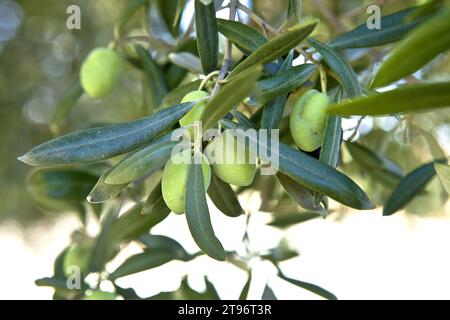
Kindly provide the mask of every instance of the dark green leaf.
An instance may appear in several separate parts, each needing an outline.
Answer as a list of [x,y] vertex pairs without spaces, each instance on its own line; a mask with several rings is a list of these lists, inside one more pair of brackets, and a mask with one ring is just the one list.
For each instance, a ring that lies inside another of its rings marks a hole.
[[351,66],[347,62],[343,56],[332,48],[322,43],[315,39],[311,38],[310,37],[309,41],[313,46],[321,55],[326,62],[339,78],[339,79],[344,90],[349,97],[354,97],[363,95],[362,88],[357,76],[355,72]]
[[147,249],[153,250],[156,249],[162,249],[175,252],[179,256],[181,260],[188,259],[189,255],[186,251],[181,245],[181,244],[173,239],[166,236],[160,235],[145,234],[139,237],[139,241],[145,245]]
[[105,181],[109,175],[112,169],[109,169],[104,172],[95,185],[92,189],[87,197],[87,201],[91,203],[101,203],[109,201],[115,199],[120,193],[129,183],[119,184],[107,184]]
[[58,132],[60,126],[64,121],[72,108],[77,102],[82,95],[83,95],[84,91],[78,78],[73,85],[68,89],[58,103],[56,107],[56,111],[50,123],[50,127],[54,132]]
[[234,217],[240,216],[243,212],[236,195],[230,185],[224,182],[220,179],[211,171],[211,182],[208,190],[208,194],[210,198],[218,209],[227,216]]
[[328,44],[333,48],[338,49],[357,48],[361,48],[379,46],[387,44],[401,40],[407,33],[424,21],[420,20],[408,22],[405,18],[415,11],[415,8],[409,8],[404,10],[382,17],[381,22],[381,29],[369,29],[366,22],[354,29],[339,36]]
[[450,34],[450,9],[446,9],[441,13],[430,19],[411,32],[401,44],[397,46],[389,56],[383,63],[374,78],[371,87],[376,88],[386,86],[411,74],[420,69],[433,59],[438,55],[450,49],[450,37],[445,35]]
[[250,287],[252,280],[252,273],[250,269],[248,272],[248,278],[246,282],[243,287],[239,297],[239,300],[246,300],[248,299],[248,295]]
[[163,215],[167,216],[170,212],[170,210],[166,205],[162,196],[161,184],[159,183],[149,195],[144,204],[142,209],[142,213],[145,215]]
[[328,300],[337,300],[336,296],[330,292],[314,284],[309,283],[287,277],[283,274],[284,273],[279,272],[279,277],[284,280],[294,285],[314,293]]
[[234,107],[238,105],[241,101],[249,95],[254,87],[258,78],[260,77],[262,69],[261,66],[256,66],[243,72],[238,76],[234,77],[230,82],[223,86],[217,95],[210,100],[205,108],[201,118],[203,131],[210,128],[214,125]]
[[450,82],[442,82],[440,83],[423,83],[407,85],[402,86],[390,91],[370,95],[366,97],[362,97],[350,100],[344,100],[343,102],[333,105],[328,109],[329,113],[345,116],[356,115],[384,115],[410,112],[431,110],[437,108],[450,107]]
[[78,131],[44,143],[35,147],[18,159],[27,164],[37,166],[45,166],[74,164],[94,162],[107,159],[117,155],[125,153],[137,148],[142,145],[151,140],[161,132],[175,123],[191,109],[194,104],[190,102],[174,106],[158,112],[151,116],[134,121],[94,128]]
[[198,90],[199,87],[202,81],[203,80],[198,80],[191,82],[179,86],[174,89],[165,96],[161,104],[158,108],[158,110],[164,109],[164,108],[178,104],[179,104],[185,95],[192,91]]
[[446,163],[446,160],[438,160],[424,165],[418,168],[411,172],[402,179],[389,198],[385,204],[383,210],[383,215],[388,216],[393,214],[406,205],[417,195],[422,191],[431,179],[435,176],[436,172],[434,166],[436,162]]
[[280,215],[275,213],[273,219],[268,225],[281,228],[285,228],[295,224],[303,223],[304,222],[321,217],[322,217],[322,215],[318,213],[314,212],[292,212],[294,213]]
[[299,66],[294,67],[287,71],[279,73],[277,75],[258,81],[253,98],[256,101],[260,104],[264,104],[290,92],[298,88],[312,75],[316,68],[314,64],[304,64]]
[[435,169],[440,180],[442,184],[446,190],[449,195],[450,193],[450,166],[445,164],[435,163]]
[[141,300],[141,298],[136,292],[133,288],[123,288],[114,283],[113,283],[116,293],[123,297],[126,300]]
[[214,1],[210,0],[208,4],[204,3],[208,1],[195,0],[195,21],[198,50],[204,73],[207,74],[213,71],[217,68],[218,58],[218,30],[215,10]]
[[152,58],[149,52],[140,45],[135,45],[136,51],[138,54],[143,66],[144,72],[147,82],[146,82],[149,90],[148,94],[152,101],[151,102],[150,108],[154,109],[159,106],[167,93],[168,92],[167,85],[165,82],[164,76],[160,68]]
[[108,184],[124,184],[150,174],[163,167],[164,165],[170,157],[172,149],[179,141],[171,141],[171,133],[168,133],[145,147],[125,158],[112,168],[105,181]]
[[[63,278],[47,277],[39,279],[38,278],[35,282],[36,286],[52,287],[56,289],[59,289],[68,290],[67,280]],[[84,284],[83,287],[80,289],[75,288],[70,290],[80,291],[85,290],[86,290],[86,286]]]
[[187,182],[186,194],[185,198],[186,216],[189,228],[194,239],[198,246],[209,256],[217,260],[224,261],[226,258],[226,254],[221,243],[216,237],[211,224],[209,211],[207,205],[203,180],[202,165],[194,163],[190,165]]
[[289,0],[288,3],[288,12],[287,16],[289,20],[290,17],[295,17],[298,22],[300,22],[301,18],[302,8],[303,4],[303,0]]
[[263,292],[262,296],[262,300],[277,300],[277,298],[274,293],[272,289],[270,288],[268,284],[266,284],[266,285]]
[[237,46],[244,54],[248,55],[255,51],[261,46],[267,42],[267,39],[263,35],[253,28],[241,23],[242,22],[221,19],[217,19],[218,27],[219,31],[227,38]]
[[242,62],[233,69],[229,77],[235,76],[241,72],[255,65],[261,64],[263,65],[273,61],[278,58],[286,54],[295,47],[310,34],[311,34],[318,22],[314,21],[304,25],[298,25],[286,32],[272,39],[260,47],[256,50]]

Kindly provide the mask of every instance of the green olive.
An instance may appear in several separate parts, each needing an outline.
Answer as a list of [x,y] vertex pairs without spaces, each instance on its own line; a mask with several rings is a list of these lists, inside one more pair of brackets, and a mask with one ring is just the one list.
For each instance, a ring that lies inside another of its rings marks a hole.
[[92,250],[90,246],[84,244],[76,243],[71,245],[67,251],[64,256],[63,265],[63,271],[66,276],[70,276],[73,271],[72,269],[74,266],[79,268],[82,274],[86,275],[89,270],[89,266]]
[[227,129],[224,133],[214,139],[207,147],[206,153],[213,156],[215,161],[212,166],[215,174],[223,181],[236,186],[247,186],[251,184],[254,178],[256,170],[256,157],[250,155],[250,151],[248,145],[241,142]]
[[181,127],[188,127],[187,129],[189,133],[192,141],[194,140],[195,134],[195,128],[189,125],[193,125],[195,122],[200,120],[203,112],[206,106],[206,100],[209,96],[209,93],[201,90],[197,90],[189,93],[183,97],[181,103],[190,102],[200,100],[188,113],[181,118],[179,122]]
[[326,94],[313,90],[308,90],[297,102],[293,108],[290,118],[290,131],[296,145],[302,150],[307,152],[311,152],[317,149],[321,146],[327,117],[327,109],[329,104],[329,100]]
[[[178,154],[176,161],[172,158],[167,162],[164,168],[161,183],[162,192],[163,198],[166,204],[174,213],[179,214],[183,213],[185,210],[185,191],[188,175],[188,171],[190,166],[191,150],[187,150]],[[202,168],[205,190],[209,187],[211,177],[211,173],[208,159],[202,154]]]
[[120,55],[112,49],[106,48],[96,48],[89,54],[82,64],[80,72],[80,80],[83,88],[87,94],[93,98],[101,98],[112,92],[119,81],[123,70],[123,61]]
[[99,290],[93,290],[91,293],[84,296],[82,300],[116,300],[117,296],[115,293],[107,292]]

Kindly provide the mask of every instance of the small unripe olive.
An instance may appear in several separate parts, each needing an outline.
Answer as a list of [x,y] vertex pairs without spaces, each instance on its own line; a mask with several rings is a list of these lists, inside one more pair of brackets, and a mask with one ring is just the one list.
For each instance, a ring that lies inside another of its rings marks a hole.
[[251,184],[254,178],[256,170],[256,156],[250,152],[248,144],[241,142],[227,130],[224,133],[217,137],[207,146],[206,153],[214,158],[215,161],[212,165],[214,173],[223,181],[236,186],[247,186]]
[[96,48],[89,54],[82,64],[80,72],[80,79],[82,87],[88,95],[94,98],[100,98],[105,96],[113,90],[119,81],[123,70],[123,61],[120,55],[112,49],[106,48]]
[[115,293],[107,292],[99,290],[94,290],[89,294],[85,296],[84,296],[82,300],[116,300],[117,296]]
[[192,141],[193,139],[194,141],[195,129],[192,125],[196,122],[200,120],[203,112],[206,106],[206,100],[209,96],[209,93],[201,90],[197,90],[189,93],[183,97],[181,103],[190,102],[198,100],[200,101],[185,115],[181,118],[179,122],[181,127],[186,127],[189,133]]
[[67,251],[64,256],[63,265],[63,271],[66,276],[70,276],[73,271],[74,273],[73,267],[78,267],[81,273],[85,275],[89,272],[89,264],[91,256],[92,251],[91,247],[85,244],[76,243],[71,245]]
[[316,90],[311,90],[307,92],[298,100],[293,108],[290,118],[290,131],[296,145],[303,151],[312,152],[321,146],[327,117],[327,110],[329,103],[327,95]]
[[[185,211],[185,190],[191,158],[191,150],[187,150],[177,155],[177,159],[170,159],[166,164],[164,168],[161,183],[162,192],[163,198],[168,208],[175,213],[180,214]],[[202,168],[205,191],[209,187],[211,176],[211,171],[208,159],[202,154]]]

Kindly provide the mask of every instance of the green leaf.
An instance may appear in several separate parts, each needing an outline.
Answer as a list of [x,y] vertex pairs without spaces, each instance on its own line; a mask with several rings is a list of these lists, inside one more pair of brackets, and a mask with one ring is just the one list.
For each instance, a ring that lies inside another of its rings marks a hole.
[[329,46],[335,49],[362,48],[380,46],[401,40],[405,35],[424,21],[423,19],[414,21],[408,22],[406,18],[417,9],[414,8],[410,8],[385,16],[381,18],[381,29],[369,29],[366,22],[352,30],[341,35],[329,43]]
[[330,292],[314,284],[313,284],[290,278],[286,276],[280,271],[279,272],[279,277],[284,280],[294,285],[309,291],[318,295],[328,300],[337,300],[336,296]]
[[321,55],[326,62],[339,78],[341,84],[344,90],[349,97],[353,97],[360,96],[363,94],[361,85],[355,72],[342,55],[332,48],[325,44],[324,44],[317,40],[312,38],[307,39],[312,45]]
[[257,79],[261,76],[262,66],[256,66],[243,72],[238,76],[234,77],[230,82],[223,86],[216,96],[213,97],[207,104],[201,118],[203,131],[212,127],[234,107],[238,105],[241,101],[249,95],[255,86]]
[[120,16],[115,26],[114,27],[114,35],[116,39],[120,38],[121,32],[126,23],[127,23],[139,8],[143,5],[149,2],[149,0],[130,0],[122,11]]
[[85,201],[87,196],[92,188],[96,184],[97,177],[88,172],[78,169],[44,169],[36,171],[30,178],[27,184],[27,190],[35,201],[49,210],[63,211],[64,210],[73,210],[77,211],[82,209],[82,205]]
[[289,0],[288,3],[288,11],[287,16],[288,20],[290,17],[295,17],[298,22],[300,22],[301,18],[302,8],[303,4],[303,0]]
[[253,98],[256,101],[260,104],[264,104],[277,98],[283,95],[285,95],[293,91],[302,85],[313,73],[316,69],[315,64],[305,64],[294,67],[287,71],[278,73],[274,76],[258,81]]
[[163,167],[164,165],[170,157],[172,149],[179,141],[171,141],[171,133],[168,133],[145,147],[125,158],[112,168],[105,181],[108,184],[125,184],[150,174]]
[[212,0],[207,4],[199,0],[195,0],[195,21],[197,40],[198,51],[203,69],[204,73],[207,74],[215,70],[216,70],[218,61],[218,29],[214,4]]
[[151,91],[147,93],[151,98],[151,109],[158,107],[161,103],[168,91],[167,86],[165,82],[164,76],[160,68],[152,58],[149,52],[140,45],[135,45],[136,50],[142,63],[148,87]]
[[286,32],[272,39],[257,49],[243,61],[234,68],[229,76],[230,77],[235,76],[241,72],[255,65],[262,64],[266,64],[286,54],[295,47],[309,35],[313,31],[318,22],[314,21],[304,25],[298,25]]
[[162,217],[167,216],[170,212],[170,210],[165,203],[162,194],[161,184],[159,183],[149,195],[144,204],[142,210],[142,214],[151,216],[153,215],[157,215],[155,216],[161,215]]
[[27,164],[35,166],[46,166],[76,164],[94,162],[104,160],[120,154],[125,153],[137,148],[151,140],[164,130],[174,124],[190,110],[195,103],[191,102],[174,106],[160,111],[149,117],[146,117],[138,120],[78,131],[52,140],[37,146],[33,148],[23,156],[18,159]]
[[109,279],[111,280],[115,280],[121,277],[158,267],[170,261],[178,259],[177,253],[166,249],[150,249],[142,253],[134,255],[129,258],[114,271],[110,274]]
[[[47,287],[51,287],[56,289],[69,290],[68,288],[67,284],[67,280],[63,278],[49,277],[44,277],[46,278],[37,279],[35,282],[36,285],[42,287],[40,286]],[[69,289],[72,290],[78,291],[80,292],[87,289],[86,285],[82,284],[82,288],[78,289],[77,288]]]
[[[353,208],[362,210],[373,209],[374,207],[365,193],[359,186],[348,177],[330,166],[314,158],[283,143],[279,143],[278,150],[272,148],[267,142],[245,134],[243,130],[237,130],[235,134],[244,136],[254,143],[258,143],[260,149],[265,150],[259,155],[262,160],[270,163],[272,158],[278,157],[279,161],[279,171],[293,179],[308,188],[322,193],[343,204]],[[221,121],[223,127],[234,129],[238,127],[235,123],[228,121]]]
[[402,86],[390,91],[374,94],[367,96],[349,100],[345,100],[340,103],[330,106],[328,112],[332,114],[338,114],[343,116],[358,115],[385,115],[418,111],[423,111],[450,106],[450,82],[442,82],[440,83],[423,83],[407,85]]
[[190,258],[190,256],[187,252],[181,245],[180,243],[169,237],[161,235],[144,234],[138,238],[146,247],[146,248],[151,250],[158,249],[163,249],[175,252],[177,256],[178,256],[180,260],[186,260]]
[[69,113],[72,108],[77,102],[84,92],[79,79],[77,79],[64,94],[58,103],[56,107],[56,111],[52,118],[50,123],[50,127],[54,132],[58,132],[60,127],[64,122]]
[[289,177],[279,172],[278,171],[277,176],[278,180],[286,192],[290,197],[293,200],[300,206],[305,209],[311,211],[324,215],[325,211],[323,207],[319,205],[316,206],[314,200],[313,196],[310,191],[309,191],[304,187],[296,181]]
[[105,182],[110,173],[112,169],[109,169],[104,172],[95,185],[92,189],[87,197],[87,201],[91,203],[101,203],[109,201],[115,199],[120,193],[129,183],[119,184],[108,184]]
[[176,36],[179,30],[180,20],[181,22],[181,16],[186,4],[187,0],[158,0],[157,3],[162,16],[163,16],[165,22],[166,22],[167,26],[173,35]]
[[[286,102],[289,95],[283,95],[268,103],[268,104],[263,107],[263,112],[261,118],[260,129],[275,129],[279,128],[282,117],[283,118]],[[281,65],[277,73],[280,74],[287,71],[292,68],[292,64],[294,56],[294,52],[292,49],[286,58]]]
[[262,296],[262,300],[277,300],[277,298],[273,291],[269,286],[267,283],[266,285],[263,292]]
[[188,52],[173,52],[168,55],[168,57],[169,61],[173,63],[175,65],[185,69],[195,74],[199,74],[203,72],[201,63],[200,59],[196,56]]
[[435,169],[439,178],[441,182],[448,194],[450,194],[450,166],[445,164],[437,163],[435,163]]
[[450,32],[450,9],[446,9],[441,13],[430,19],[411,32],[401,44],[397,46],[383,63],[374,78],[371,87],[376,88],[386,86],[411,74],[420,69],[441,53],[445,52],[450,49],[450,38],[448,35]]
[[230,185],[224,182],[220,179],[211,171],[211,180],[210,185],[208,189],[208,195],[215,205],[221,212],[230,217],[237,217],[243,214],[243,210],[238,201],[236,194],[233,190]]
[[301,223],[315,219],[320,217],[324,217],[319,213],[315,212],[294,212],[290,214],[285,214],[281,215],[277,214],[274,215],[273,219],[268,225],[275,227],[277,227],[283,229],[291,226],[292,225]]
[[434,166],[436,162],[446,163],[446,159],[431,162],[420,167],[411,172],[402,179],[393,192],[385,204],[383,210],[383,215],[388,216],[393,214],[405,206],[417,195],[422,191],[431,179],[435,176],[436,172]]
[[215,235],[211,224],[210,217],[205,195],[202,169],[200,164],[194,164],[196,163],[190,165],[187,182],[185,201],[186,213],[186,217],[190,231],[195,241],[202,251],[203,251],[210,257],[223,262],[226,258],[226,254],[222,245]]
[[252,273],[250,269],[247,273],[248,275],[248,276],[247,280],[243,287],[239,297],[239,300],[246,300],[248,299],[248,295],[252,280]]
[[190,92],[198,89],[202,81],[203,80],[197,80],[179,86],[174,89],[171,91],[166,95],[157,110],[161,110],[167,107],[175,105],[180,103],[184,96]]
[[407,17],[407,21],[413,21],[419,18],[430,14],[438,10],[443,5],[445,0],[429,0],[424,3],[424,4],[420,6],[413,12]]
[[217,19],[218,27],[219,32],[223,34],[227,38],[241,50],[244,54],[249,55],[267,42],[267,38],[253,28],[242,23],[241,22],[221,19]]

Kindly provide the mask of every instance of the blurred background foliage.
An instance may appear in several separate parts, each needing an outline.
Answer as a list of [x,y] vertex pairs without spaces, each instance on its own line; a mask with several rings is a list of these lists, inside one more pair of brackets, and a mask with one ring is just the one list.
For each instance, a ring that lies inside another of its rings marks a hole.
[[[82,60],[94,47],[107,45],[113,39],[113,27],[127,0],[70,1],[66,0],[16,1],[0,0],[0,118],[2,122],[0,129],[0,200],[0,223],[6,219],[13,219],[25,224],[52,216],[37,208],[24,187],[30,169],[15,159],[31,147],[56,136],[49,126],[59,100],[76,79]],[[447,109],[437,112],[409,115],[401,118],[389,117],[363,120],[356,140],[374,152],[393,161],[405,173],[432,159],[448,155],[450,130],[450,115]],[[68,132],[96,124],[131,120],[146,114],[140,73],[129,64],[120,85],[114,93],[101,100],[95,100],[84,95],[70,112],[60,133]],[[424,1],[409,0],[381,1],[340,0],[310,0],[303,3],[303,15],[305,21],[320,17],[322,22],[313,36],[326,41],[340,33],[351,29],[366,20],[365,5],[379,3],[385,15]],[[341,168],[357,180],[377,204],[381,204],[391,192],[397,179],[379,169],[365,167],[364,159],[359,161],[344,148]],[[410,212],[427,216],[432,211],[439,212],[447,197],[436,179],[409,206]],[[287,11],[287,0],[256,0],[242,2],[252,6],[256,12],[275,27],[281,26]],[[374,60],[382,55],[385,47],[373,49],[355,50],[348,53],[354,57],[353,64],[357,69],[364,70],[362,77],[374,70]],[[427,80],[450,80],[450,54],[438,58],[419,75]],[[66,9],[71,3],[81,7],[81,30],[67,30],[66,25]],[[125,27],[128,31],[142,27],[140,19],[135,19]],[[348,129],[355,125],[356,119],[344,122]],[[351,136],[350,129],[344,137]]]

